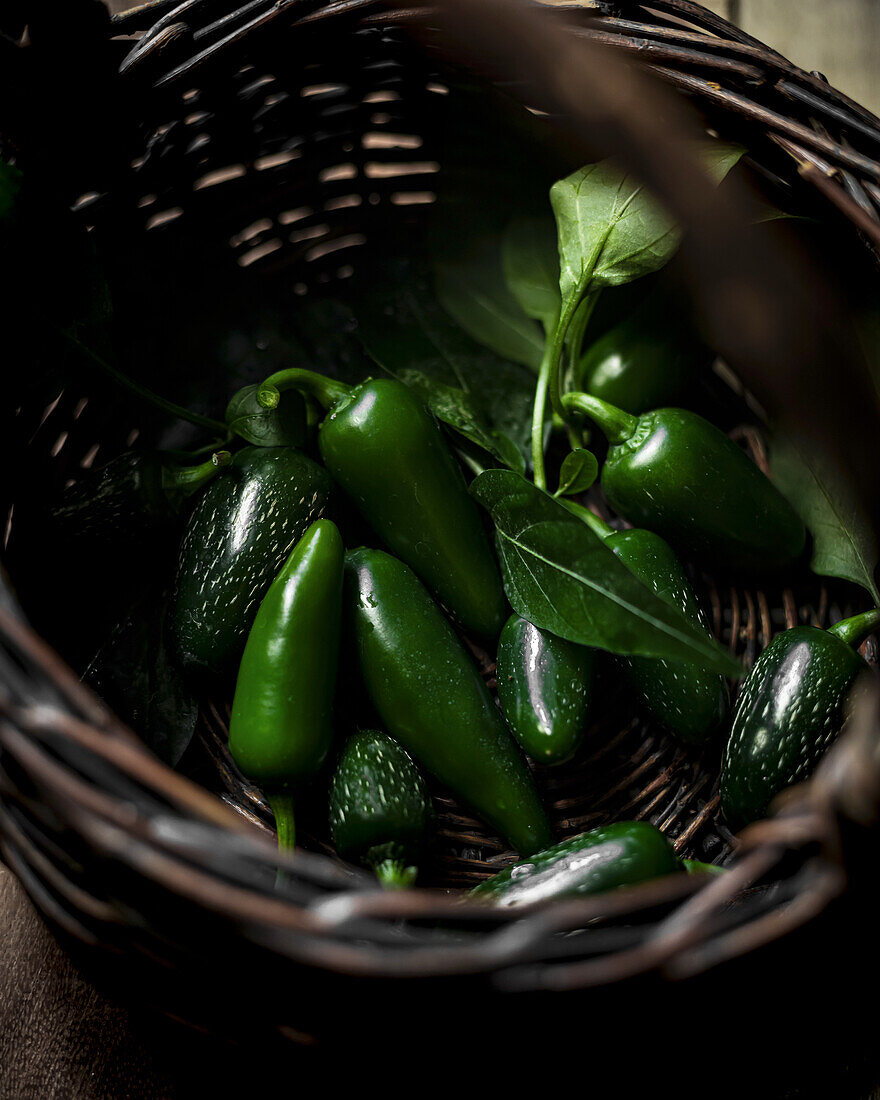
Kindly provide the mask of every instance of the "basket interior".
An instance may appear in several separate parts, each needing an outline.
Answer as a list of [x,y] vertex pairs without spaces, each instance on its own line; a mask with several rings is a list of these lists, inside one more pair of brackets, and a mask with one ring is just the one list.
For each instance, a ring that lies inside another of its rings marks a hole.
[[[218,417],[237,388],[297,362],[352,380],[371,368],[335,306],[404,255],[419,279],[437,206],[496,189],[499,217],[529,206],[568,168],[545,120],[497,89],[481,88],[412,44],[402,32],[379,26],[341,29],[300,27],[294,47],[283,33],[254,36],[241,50],[154,89],[132,86],[132,100],[145,105],[122,148],[125,158],[96,171],[95,188],[68,196],[79,220],[88,226],[113,292],[116,353],[132,376],[197,411]],[[611,659],[600,664],[590,729],[575,759],[561,768],[536,768],[537,781],[559,837],[622,818],[646,818],[668,833],[680,854],[723,863],[734,843],[718,814],[718,747],[698,755],[634,714]],[[65,577],[64,584],[77,589],[61,614],[27,564],[33,555],[24,501],[52,493],[84,471],[135,445],[184,448],[204,441],[192,427],[166,420],[95,375],[62,376],[50,370],[20,381],[12,444],[28,448],[11,481],[6,540],[13,580],[35,625],[77,665],[86,657],[88,624],[74,631],[72,621],[95,596],[86,577]],[[748,665],[778,631],[802,621],[824,626],[851,610],[858,593],[844,584],[825,585],[805,572],[764,585],[692,572],[716,635]],[[504,844],[442,790],[436,789],[437,831],[421,880],[426,886],[457,887],[471,885],[514,858]],[[260,792],[240,776],[225,748],[229,698],[203,699],[197,733],[181,767],[261,827],[271,830],[271,816]],[[753,413],[743,395],[713,375],[707,385],[725,424],[760,463],[766,461]],[[306,847],[329,852],[323,779],[318,779],[302,809],[300,838]],[[489,686],[494,687],[491,655],[479,654]],[[468,232],[473,210],[460,207],[462,232]]]

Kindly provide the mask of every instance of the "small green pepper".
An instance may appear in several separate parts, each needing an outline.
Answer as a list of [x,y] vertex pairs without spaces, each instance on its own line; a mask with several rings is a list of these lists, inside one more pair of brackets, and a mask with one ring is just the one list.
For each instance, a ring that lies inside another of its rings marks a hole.
[[323,513],[329,501],[332,483],[328,473],[310,459],[286,447],[247,447],[238,452],[229,468],[207,488],[190,516],[180,550],[171,617],[172,638],[178,662],[189,671],[217,675],[234,671],[261,601],[289,553],[311,523]]
[[185,500],[210,482],[222,467],[229,464],[231,457],[227,451],[218,451],[207,462],[185,467],[159,452],[127,452],[88,472],[65,489],[58,504],[51,512],[54,522],[74,537],[99,540],[110,539],[115,543],[140,540],[176,519]]
[[406,750],[386,733],[375,730],[358,731],[347,743],[341,755],[331,783],[329,798],[329,816],[332,840],[339,855],[346,859],[359,861],[373,870],[383,887],[393,889],[411,886],[417,878],[417,865],[424,847],[432,815],[430,798],[422,775]]
[[346,554],[345,607],[351,636],[367,692],[385,727],[423,767],[469,804],[522,854],[532,853],[549,843],[550,830],[530,773],[474,663],[443,614],[408,566],[382,551],[360,549]]
[[655,290],[627,317],[601,336],[586,351],[582,357],[574,380],[577,388],[633,414],[638,414],[683,399],[696,376],[697,368],[710,359],[709,353],[686,323],[670,325],[668,296]]
[[[729,701],[726,683],[722,676],[692,664],[645,657],[629,657],[625,663],[632,683],[643,706],[658,722],[684,742],[695,745],[704,744],[717,731],[727,714]],[[644,529],[615,530],[584,507],[569,504],[572,510],[583,518],[633,573],[659,596],[682,611],[690,621],[709,632],[703,614],[683,567],[668,544],[660,536]]]
[[415,393],[396,380],[371,380],[351,389],[304,370],[288,370],[272,376],[259,389],[262,404],[278,404],[280,389],[298,388],[317,398],[329,411],[319,430],[319,447],[325,465],[390,550],[413,569],[464,629],[484,637],[496,637],[503,624],[506,606],[499,570],[482,525],[479,509],[467,491],[465,480],[433,416]]
[[497,654],[497,681],[499,700],[506,719],[522,749],[537,762],[550,765],[560,763],[570,758],[582,740],[586,729],[593,675],[594,655],[590,649],[571,643],[539,629],[525,619],[513,614],[502,631]]
[[594,895],[682,871],[682,866],[671,844],[661,832],[648,822],[619,822],[578,835],[507,868],[470,891],[471,897],[505,907],[528,905],[568,896]]
[[602,474],[601,485],[611,506],[633,525],[650,529],[683,551],[705,557],[726,568],[773,569],[790,563],[802,553],[806,538],[803,523],[779,491],[738,446],[705,419],[687,410],[664,408],[636,417],[587,394],[569,393],[562,399],[566,410],[586,413],[603,429],[611,444]]
[[263,599],[247,639],[237,679],[229,730],[229,750],[242,772],[263,787],[275,815],[280,848],[292,848],[294,844],[293,791],[321,769],[333,738],[332,714],[340,635],[344,548],[337,528],[330,520],[319,520],[307,529]]
[[846,718],[846,704],[856,679],[869,667],[854,647],[880,626],[880,611],[874,610],[843,621],[827,631],[803,625],[780,633],[762,653],[742,687],[724,757],[721,778],[722,809],[733,827],[740,827],[765,816],[774,797],[789,786],[807,780],[840,731]]

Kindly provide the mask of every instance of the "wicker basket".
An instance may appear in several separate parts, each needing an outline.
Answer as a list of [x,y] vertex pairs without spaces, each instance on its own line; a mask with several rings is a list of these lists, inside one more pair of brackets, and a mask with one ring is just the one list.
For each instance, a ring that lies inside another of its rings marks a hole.
[[[256,1041],[272,1034],[301,1043],[332,1039],[406,1042],[519,1037],[526,992],[578,995],[529,1008],[528,1042],[573,1040],[588,1019],[597,1042],[610,1042],[600,1021],[637,1004],[666,1035],[693,1040],[699,1012],[773,975],[772,1014],[799,1028],[818,1023],[795,980],[809,952],[811,990],[835,997],[862,942],[852,903],[865,889],[857,869],[871,847],[880,796],[877,719],[869,699],[812,784],[792,794],[776,817],[733,839],[718,816],[717,757],[696,758],[613,702],[603,710],[572,765],[537,777],[558,833],[567,835],[623,815],[655,821],[685,855],[726,860],[734,870],[706,885],[689,876],[513,916],[465,905],[450,888],[475,883],[511,859],[503,844],[438,790],[438,836],[423,890],[387,895],[334,857],[317,826],[280,877],[267,806],[233,767],[225,746],[226,700],[205,700],[186,776],[161,765],[77,678],[27,621],[5,585],[0,613],[0,830],[3,858],[65,941],[151,1004],[220,1035]],[[25,165],[64,165],[55,186],[87,224],[120,293],[120,327],[136,335],[128,350],[145,380],[164,354],[166,383],[185,358],[235,339],[252,341],[254,379],[276,367],[256,300],[278,312],[349,279],[377,238],[421,235],[432,196],[443,186],[451,121],[478,92],[520,105],[535,89],[509,87],[500,55],[485,72],[472,57],[453,65],[433,37],[431,14],[360,0],[323,5],[315,0],[157,0],[111,20],[84,0],[63,32],[37,23],[25,44],[2,40],[8,70],[53,106],[52,125],[34,103],[0,116],[0,134]],[[863,250],[880,251],[880,120],[722,20],[687,0],[572,6],[561,13],[571,42],[621,51],[692,99],[715,129],[745,138],[755,171],[790,202],[825,214]],[[23,378],[4,411],[4,510],[139,441],[184,447],[189,438],[100,380],[57,377]],[[772,588],[745,587],[701,575],[717,635],[748,664],[778,631],[801,622],[827,623],[845,611],[854,591],[799,574]],[[193,406],[213,385],[222,403],[236,381],[218,375],[222,351],[176,393]],[[487,143],[493,156],[516,136],[557,148],[541,134],[557,122],[544,114],[512,111],[519,127]],[[13,509],[6,541],[29,550],[27,525]],[[748,428],[741,435],[759,462],[764,460],[760,436]],[[88,111],[88,133],[71,137],[66,124]],[[22,596],[25,612],[48,638],[55,635]],[[560,12],[540,14],[557,35]]]

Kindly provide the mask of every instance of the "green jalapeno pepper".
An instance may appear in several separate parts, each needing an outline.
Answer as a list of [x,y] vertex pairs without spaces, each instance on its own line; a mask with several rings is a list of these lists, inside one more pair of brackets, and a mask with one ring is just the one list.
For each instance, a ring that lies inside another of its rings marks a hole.
[[847,701],[856,679],[869,667],[854,647],[880,626],[880,611],[875,610],[847,619],[827,631],[807,626],[794,627],[778,635],[763,652],[745,681],[736,704],[732,728],[724,756],[721,780],[722,808],[732,826],[740,827],[765,816],[774,797],[787,787],[808,779],[845,722]]
[[374,729],[356,732],[343,749],[331,783],[329,798],[329,816],[332,840],[339,855],[347,859],[356,860],[373,869],[382,886],[389,889],[405,888],[413,884],[417,876],[417,864],[425,845],[431,817],[431,802],[423,776],[406,750],[386,733]]
[[537,762],[550,765],[564,762],[575,752],[585,733],[593,678],[594,654],[589,648],[568,642],[536,627],[525,619],[513,614],[502,631],[497,654],[497,685],[499,698],[504,715],[522,749]]
[[274,375],[261,385],[258,397],[265,404],[277,403],[280,389],[299,388],[317,398],[329,411],[319,430],[319,448],[326,467],[390,550],[412,568],[464,629],[485,637],[495,637],[503,625],[506,606],[498,567],[486,537],[477,505],[467,492],[465,481],[436,421],[418,396],[397,380],[373,379],[351,389],[307,371],[291,370]]
[[[630,679],[644,708],[661,724],[684,742],[696,745],[704,744],[719,728],[727,714],[729,699],[726,683],[721,675],[688,663],[641,657],[629,657],[625,662]],[[633,573],[658,595],[681,610],[690,621],[708,631],[704,616],[683,567],[668,544],[658,535],[643,529],[616,530],[583,507],[570,503],[573,511],[584,519]]]
[[630,315],[599,337],[582,356],[574,379],[576,388],[636,415],[675,402],[684,397],[696,375],[698,367],[710,359],[710,354],[687,324],[670,325],[668,313],[670,306],[668,296],[655,290]]
[[384,725],[427,771],[449,787],[522,853],[532,853],[549,843],[550,830],[530,773],[474,663],[442,613],[413,572],[403,563],[381,551],[361,549],[346,554],[345,611],[366,690]]
[[682,866],[670,842],[658,829],[646,822],[618,822],[574,837],[507,868],[470,891],[470,897],[504,907],[528,905],[568,896],[594,895],[682,871]]
[[586,413],[602,428],[611,443],[600,481],[610,505],[631,524],[654,531],[676,547],[730,568],[769,569],[788,564],[800,555],[805,543],[805,529],[800,519],[778,490],[736,444],[702,417],[682,409],[664,408],[636,417],[587,394],[570,393],[562,400],[566,410]]
[[293,792],[320,769],[330,748],[333,736],[332,713],[337,671],[340,631],[344,548],[337,528],[330,520],[319,520],[305,531],[263,599],[247,639],[238,674],[229,729],[229,750],[244,774],[263,787],[275,815],[280,848],[294,847]]
[[288,448],[247,447],[237,453],[228,469],[206,489],[189,518],[180,551],[171,616],[172,639],[178,660],[189,671],[218,675],[234,671],[259,606],[277,572],[309,525],[322,514],[329,500],[332,484],[328,473],[306,457]]
[[197,465],[185,466],[158,452],[126,452],[99,468],[90,471],[65,489],[58,504],[51,512],[54,522],[75,537],[114,541],[137,541],[176,519],[185,500],[209,483],[222,467],[230,464],[231,454],[220,450],[207,461]]

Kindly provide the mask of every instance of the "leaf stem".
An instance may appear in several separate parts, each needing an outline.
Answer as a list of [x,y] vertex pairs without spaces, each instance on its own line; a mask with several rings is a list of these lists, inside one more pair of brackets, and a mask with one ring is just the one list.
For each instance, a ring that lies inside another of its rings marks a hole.
[[615,533],[615,529],[608,524],[584,505],[571,500],[561,501],[569,511],[580,519],[598,536],[603,539]]
[[58,330],[63,338],[87,358],[105,374],[134,395],[166,413],[172,416],[208,430],[223,438],[227,436],[227,426],[221,422],[194,412],[163,397],[127,376],[71,334],[63,330]]
[[577,303],[569,302],[564,309],[554,330],[553,337],[550,343],[550,357],[548,387],[554,412],[565,419],[565,415],[562,403],[562,378],[561,363],[567,334],[577,309]]
[[598,289],[588,292],[581,297],[573,298],[567,302],[556,325],[551,343],[551,357],[550,376],[548,385],[554,411],[565,419],[565,412],[563,403],[564,375],[562,368],[562,361],[567,339],[571,336],[569,351],[569,360],[574,363],[578,356],[583,337],[601,291]]
[[546,416],[547,402],[552,363],[552,344],[549,340],[546,345],[539,372],[534,399],[531,435],[531,450],[535,485],[541,489],[547,490],[546,468],[544,450],[544,428]]

